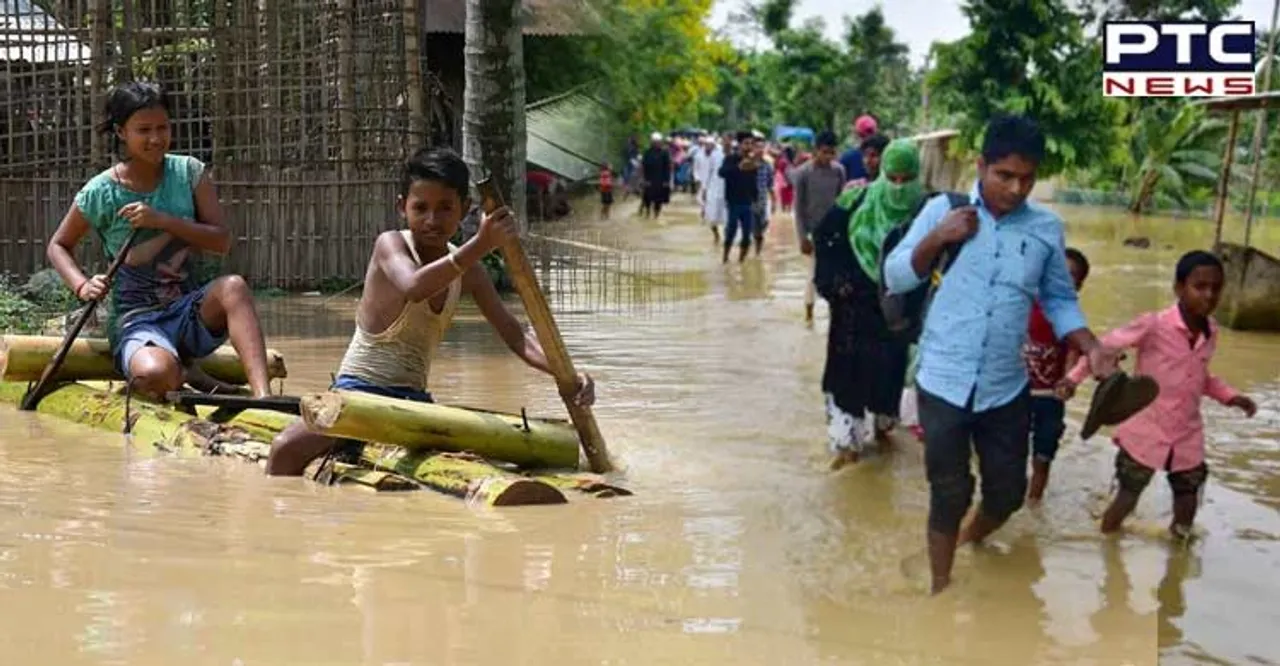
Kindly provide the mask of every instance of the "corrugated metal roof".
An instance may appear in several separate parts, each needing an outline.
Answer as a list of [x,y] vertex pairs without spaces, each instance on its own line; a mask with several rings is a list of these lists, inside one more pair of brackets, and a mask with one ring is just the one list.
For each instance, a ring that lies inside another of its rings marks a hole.
[[[583,0],[523,0],[524,18],[525,22],[523,31],[524,35],[543,36],[574,36],[587,34],[590,30],[589,18],[595,14]],[[461,34],[465,32],[466,0],[424,0],[426,33],[450,33]]]
[[608,160],[612,145],[611,138],[605,130],[607,109],[601,102],[585,94],[572,93],[528,105],[526,113],[527,159],[530,163],[571,180],[584,180],[598,176],[600,165]]
[[[89,62],[90,50],[70,34],[65,27],[29,0],[0,0],[0,61],[11,62],[21,61],[37,64],[52,63]],[[21,31],[40,31],[35,34],[21,34]]]

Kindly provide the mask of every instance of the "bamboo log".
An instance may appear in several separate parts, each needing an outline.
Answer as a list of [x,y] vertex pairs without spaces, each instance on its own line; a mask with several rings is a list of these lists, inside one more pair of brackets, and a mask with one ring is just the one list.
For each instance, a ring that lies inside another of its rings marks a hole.
[[577,436],[564,422],[529,418],[526,423],[521,417],[397,399],[350,391],[332,391],[301,396],[302,417],[310,429],[330,436],[385,443],[412,449],[434,449],[456,452],[473,452],[487,458],[505,461],[524,467],[576,468],[578,460]]
[[[0,335],[0,381],[36,381],[62,342],[61,337],[45,336]],[[114,366],[108,340],[84,338],[73,343],[62,366],[53,378],[62,381],[80,380],[87,381],[124,379]],[[197,362],[198,367],[211,377],[229,384],[243,385],[247,383],[247,377],[238,355],[230,345],[224,345],[209,356]],[[277,379],[288,377],[283,356],[278,351],[267,349],[268,378]]]
[[[390,445],[373,444],[365,448],[362,467],[339,465],[337,481],[370,487],[378,491],[404,490],[404,483],[398,477],[410,479],[432,489],[487,506],[511,506],[519,504],[557,504],[566,502],[565,492],[570,491],[598,498],[630,495],[629,490],[609,485],[590,474],[543,472],[522,476],[473,456],[441,455],[425,451],[414,452]],[[272,437],[295,419],[291,416],[258,410],[245,411],[228,424],[216,424],[155,404],[134,400],[130,408],[134,421],[132,437],[145,447],[176,454],[198,452],[207,455],[236,457],[257,464],[267,457]],[[110,432],[119,433],[123,423],[125,398],[118,393],[75,382],[54,386],[35,411]],[[19,403],[25,392],[25,383],[0,382],[0,402]]]
[[388,471],[411,478],[434,490],[460,498],[472,505],[497,506],[560,504],[568,503],[568,499],[560,489],[542,480],[502,470],[476,456],[465,454],[422,451],[409,451],[398,447],[385,451],[367,447],[362,456],[363,461],[378,470]]
[[[578,433],[581,445],[593,473],[607,473],[613,469],[605,441],[589,407],[580,406],[573,401],[577,382],[577,374],[545,297],[537,283],[535,273],[518,239],[511,239],[501,250],[513,284],[524,305],[526,313],[536,333],[571,419]],[[482,199],[482,207],[487,215],[502,204],[499,193],[491,180],[486,179],[476,184]]]

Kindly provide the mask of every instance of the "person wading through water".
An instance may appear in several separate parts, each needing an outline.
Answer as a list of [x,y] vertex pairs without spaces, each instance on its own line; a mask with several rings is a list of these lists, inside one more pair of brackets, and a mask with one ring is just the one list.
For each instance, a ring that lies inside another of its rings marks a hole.
[[814,238],[817,259],[816,278],[821,295],[828,301],[831,317],[822,386],[825,396],[833,470],[857,461],[866,444],[874,437],[882,439],[896,425],[907,368],[907,343],[889,332],[879,303],[880,247],[890,230],[909,221],[925,197],[919,179],[920,159],[912,141],[898,139],[885,150],[879,176],[869,187],[844,190],[822,221]]
[[[1032,119],[1006,116],[993,119],[987,126],[978,163],[978,178],[967,196],[972,205],[953,207],[948,195],[931,198],[885,261],[885,282],[891,294],[907,294],[929,279],[944,249],[955,248],[955,260],[943,276],[927,312],[920,339],[917,384],[920,423],[924,430],[926,471],[930,489],[928,549],[935,595],[950,585],[954,552],[959,542],[980,543],[1021,507],[1027,492],[1027,460],[1029,453],[1030,395],[1026,365],[1022,353],[1032,303],[1035,298],[1058,335],[1087,357],[1096,376],[1102,379],[1116,372],[1118,352],[1103,345],[1087,327],[1067,264],[1062,219],[1053,211],[1028,201],[1045,148],[1046,139]],[[982,480],[982,504],[961,532],[961,524],[971,504],[975,481],[969,467],[976,448]]]
[[[812,257],[814,253],[812,236],[818,224],[833,205],[847,180],[843,166],[834,160],[837,140],[833,132],[825,131],[817,136],[813,158],[792,171],[795,193],[794,221],[800,249],[804,255]],[[804,301],[806,323],[812,323],[815,300],[815,287],[811,271],[811,277],[806,286]]]

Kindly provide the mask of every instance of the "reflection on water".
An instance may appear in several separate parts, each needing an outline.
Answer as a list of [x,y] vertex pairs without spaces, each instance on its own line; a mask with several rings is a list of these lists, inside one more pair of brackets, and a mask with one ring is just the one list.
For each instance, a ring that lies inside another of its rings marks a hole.
[[[1199,521],[1204,537],[1185,550],[1157,537],[1169,514],[1169,489],[1157,478],[1136,511],[1134,533],[1113,540],[1097,537],[1094,516],[1105,503],[1113,451],[1101,437],[1084,444],[1074,437],[1088,396],[1072,401],[1069,427],[1044,507],[1020,512],[987,548],[959,552],[954,590],[934,600],[923,594],[923,534],[927,500],[920,446],[905,437],[886,453],[833,476],[824,469],[825,426],[818,387],[825,347],[823,306],[812,330],[802,324],[802,294],[808,269],[784,223],[774,224],[762,257],[726,265],[691,208],[679,202],[661,222],[616,219],[593,229],[551,228],[536,264],[575,362],[599,381],[597,416],[635,497],[513,510],[479,510],[431,493],[378,495],[265,476],[233,460],[158,457],[127,446],[120,437],[6,409],[0,425],[0,599],[9,631],[0,632],[0,654],[23,655],[23,663],[92,664],[577,664],[846,664],[1111,664],[1280,662],[1271,633],[1280,618],[1272,601],[1279,589],[1280,344],[1275,337],[1225,332],[1214,370],[1259,399],[1255,420],[1206,403],[1213,473]],[[1133,223],[1085,209],[1066,209],[1072,243],[1088,252],[1095,269],[1081,298],[1092,321],[1103,329],[1168,302],[1173,260],[1210,233],[1191,221]],[[433,365],[432,391],[445,402],[563,416],[552,382],[514,359],[473,308],[464,307]],[[344,298],[287,298],[261,304],[270,339],[289,359],[289,392],[324,389],[350,336],[355,300]],[[1119,244],[1131,235],[1152,235],[1153,250],[1136,250]]]

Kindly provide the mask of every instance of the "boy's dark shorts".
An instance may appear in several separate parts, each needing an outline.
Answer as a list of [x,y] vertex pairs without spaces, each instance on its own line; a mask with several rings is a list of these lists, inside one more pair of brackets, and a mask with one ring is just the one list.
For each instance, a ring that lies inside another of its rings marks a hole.
[[601,191],[601,204],[606,206],[611,205],[614,201],[614,196],[612,191]]
[[[425,403],[434,403],[433,396],[427,391],[404,387],[384,387],[351,375],[338,375],[330,387],[332,389],[356,391],[386,397]],[[339,438],[334,447],[334,457],[337,461],[354,463],[358,461],[363,451],[364,442],[352,439]]]
[[1035,458],[1044,462],[1052,462],[1056,456],[1062,436],[1065,432],[1065,402],[1053,396],[1032,395],[1030,404],[1031,416],[1031,438],[1032,448]]
[[[1117,481],[1121,489],[1136,495],[1141,494],[1153,477],[1156,470],[1148,467],[1135,459],[1122,448],[1118,447],[1115,463]],[[1203,462],[1197,467],[1167,474],[1167,479],[1174,497],[1178,497],[1197,494],[1207,479],[1209,467]]]

